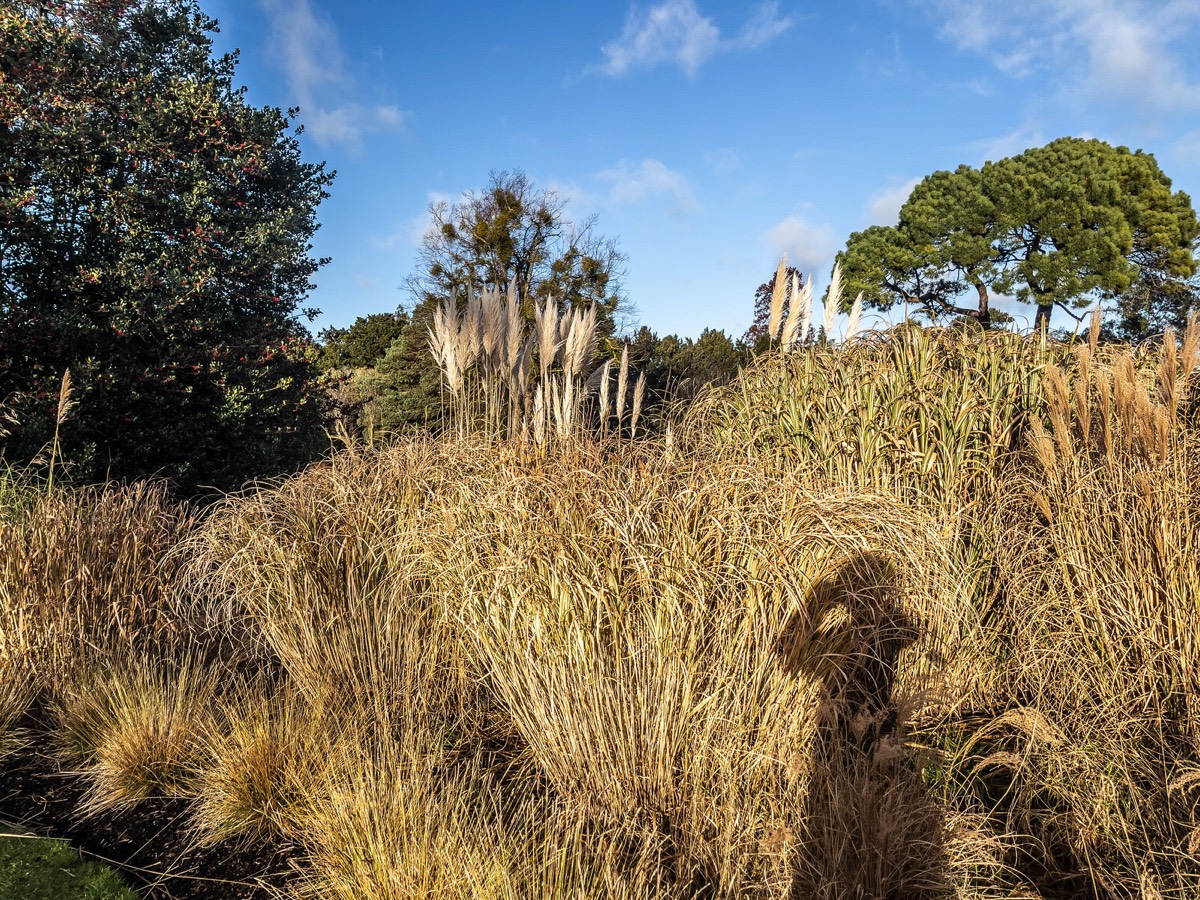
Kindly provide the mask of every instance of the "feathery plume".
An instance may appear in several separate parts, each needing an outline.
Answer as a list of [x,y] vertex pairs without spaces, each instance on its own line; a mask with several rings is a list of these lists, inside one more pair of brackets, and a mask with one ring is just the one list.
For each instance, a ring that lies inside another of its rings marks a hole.
[[64,423],[76,403],[72,398],[73,390],[70,369],[64,371],[61,383],[56,416],[56,427]]
[[1099,306],[1091,312],[1088,345],[1090,352],[1094,356],[1096,352],[1100,335],[1102,311]]
[[639,373],[639,375],[634,391],[633,405],[631,414],[630,433],[631,438],[636,436],[637,423],[640,415],[644,398],[645,388],[645,372]]
[[813,307],[813,299],[812,276],[810,275],[803,288],[800,301],[802,309],[800,330],[798,336],[800,343],[808,340],[811,326]]
[[781,346],[785,353],[794,349],[799,342],[801,304],[799,277],[794,274],[791,280],[791,287],[788,306],[788,310],[781,337]]
[[850,311],[844,341],[848,341],[855,336],[858,330],[860,322],[863,304],[863,299],[864,293],[860,291],[855,300]]
[[628,383],[629,353],[627,343],[623,348],[619,369],[615,407],[615,413],[619,429],[623,414],[626,398]]
[[575,310],[571,317],[571,326],[566,344],[567,350],[565,356],[564,367],[570,379],[582,375],[590,363],[595,352],[596,342],[596,306],[593,302],[586,310]]
[[835,265],[824,305],[822,328],[825,340],[830,340],[841,302],[841,272],[840,261]]
[[783,310],[787,287],[787,257],[784,253],[775,275],[771,301],[768,329],[769,337],[773,341],[779,337],[779,331],[783,316]]
[[498,288],[490,287],[485,290],[481,299],[482,311],[482,350],[492,368],[501,361],[500,350],[506,343],[506,330],[507,322],[503,298]]
[[506,353],[507,365],[515,378],[523,374],[518,370],[524,336],[520,310],[520,304],[515,287],[515,278],[510,282],[507,293],[505,335],[506,333]]
[[542,378],[544,379],[554,361],[560,346],[558,313],[557,306],[548,298],[540,307],[535,304],[535,317],[538,336],[539,363]]
[[599,385],[600,406],[599,407],[599,418],[602,429],[606,430],[610,406],[610,376],[612,364],[611,359],[606,359],[602,367]]

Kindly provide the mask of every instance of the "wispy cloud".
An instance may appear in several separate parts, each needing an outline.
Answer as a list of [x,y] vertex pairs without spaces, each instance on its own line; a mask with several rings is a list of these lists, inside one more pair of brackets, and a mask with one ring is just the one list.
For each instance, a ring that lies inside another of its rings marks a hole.
[[425,237],[433,222],[430,212],[431,207],[438,204],[452,204],[456,198],[440,192],[429,192],[427,196],[428,202],[426,207],[406,221],[397,224],[385,235],[372,235],[367,239],[371,249],[384,253],[393,253],[399,250],[420,248],[423,244]]
[[784,219],[771,228],[766,235],[766,243],[777,256],[786,252],[790,264],[809,274],[828,271],[836,252],[836,246],[833,227],[828,224],[815,224],[800,216],[793,215]]
[[647,159],[636,163],[623,160],[615,167],[600,172],[597,177],[608,186],[605,199],[608,204],[614,206],[624,206],[641,203],[656,198],[667,198],[671,215],[680,219],[690,217],[700,210],[688,179],[656,159]]
[[777,3],[768,2],[758,5],[734,37],[726,39],[712,19],[701,14],[693,0],[663,0],[645,10],[634,8],[629,12],[621,37],[601,47],[605,61],[594,69],[611,76],[624,75],[632,71],[664,65],[678,65],[688,77],[694,76],[703,64],[719,53],[752,50],[767,44],[792,27],[791,18],[780,18]]
[[900,184],[895,184],[881,189],[872,195],[867,206],[866,215],[869,223],[873,225],[895,225],[898,220],[898,215],[901,208],[921,179],[914,177]]
[[[1044,145],[1050,138],[1039,128],[1032,123],[1027,122],[1005,133],[979,139],[966,144],[965,148],[970,154],[974,163],[981,164],[988,161],[995,161],[1021,153],[1028,149]],[[1081,134],[1077,137],[1088,137],[1089,135]]]
[[407,114],[397,106],[389,104],[368,104],[348,98],[357,93],[354,80],[348,73],[334,24],[329,18],[318,13],[308,0],[258,0],[270,25],[270,52],[284,74],[290,93],[301,110],[301,119],[308,133],[319,143],[359,146],[364,136],[375,131],[402,127]]
[[724,147],[717,150],[706,152],[701,156],[705,165],[710,168],[713,173],[719,176],[725,176],[737,171],[743,166],[741,155],[734,147]]
[[1200,5],[1193,0],[915,0],[940,18],[940,35],[963,50],[984,53],[999,70],[1013,77],[1045,77],[1061,96],[1078,101],[1101,99],[1126,105],[1144,120],[1200,108],[1200,85],[1189,78],[1182,54],[1190,53],[1200,27]]

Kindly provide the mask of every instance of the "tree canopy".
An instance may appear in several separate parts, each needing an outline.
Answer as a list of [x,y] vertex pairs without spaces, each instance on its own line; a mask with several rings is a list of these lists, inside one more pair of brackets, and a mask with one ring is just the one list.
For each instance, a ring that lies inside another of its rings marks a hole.
[[234,486],[249,477],[288,470],[308,459],[324,440],[313,381],[315,350],[304,327],[302,306],[321,261],[310,256],[316,209],[333,175],[301,160],[289,113],[250,106],[233,82],[234,56],[213,57],[209,34],[217,24],[202,14],[194,0],[25,0],[0,7],[0,397],[19,394],[21,423],[4,448],[12,456],[35,452],[50,431],[54,397],[64,370],[72,370],[78,401],[72,428],[63,432],[81,478],[168,476],[187,491],[201,485]]
[[346,328],[326,328],[319,334],[322,344],[319,365],[323,371],[337,369],[374,367],[388,351],[394,341],[401,336],[409,321],[408,315],[403,311],[392,313],[376,313],[357,318],[353,324]]
[[[1174,300],[1170,317],[1186,316],[1185,283],[1196,271],[1195,249],[1200,226],[1187,194],[1174,191],[1152,155],[1094,140],[1064,138],[976,169],[968,166],[934,173],[917,185],[901,210],[896,226],[874,226],[852,235],[840,257],[849,297],[863,290],[865,303],[884,310],[898,303],[919,305],[932,315],[957,314],[989,324],[991,297],[1001,293],[1036,305],[1035,327],[1046,327],[1056,306],[1069,312],[1104,300],[1127,323],[1135,320],[1133,308]],[[972,305],[959,304],[963,293],[974,293]]]
[[417,302],[465,295],[468,287],[477,293],[490,286],[503,291],[513,282],[531,320],[533,298],[552,301],[564,309],[597,304],[602,333],[612,333],[614,315],[623,300],[622,280],[625,257],[614,241],[596,234],[594,216],[577,225],[567,219],[564,201],[553,191],[536,188],[522,171],[491,172],[488,186],[480,193],[468,193],[456,204],[436,203],[430,207],[431,222],[419,253],[419,270],[408,280]]

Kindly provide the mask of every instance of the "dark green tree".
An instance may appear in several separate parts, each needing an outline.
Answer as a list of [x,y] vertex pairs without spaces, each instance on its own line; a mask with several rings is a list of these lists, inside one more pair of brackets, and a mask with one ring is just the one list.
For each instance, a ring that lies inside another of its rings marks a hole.
[[354,323],[346,328],[326,328],[320,334],[321,345],[320,366],[323,371],[338,369],[375,367],[403,331],[409,320],[407,313],[400,310],[394,313],[377,313],[357,318]]
[[[1178,307],[1184,295],[1176,288],[1197,271],[1194,249],[1200,226],[1187,194],[1174,191],[1152,155],[1094,140],[1065,138],[976,169],[963,165],[953,172],[936,172],[919,184],[903,207],[896,227],[874,227],[852,235],[840,258],[850,297],[862,289],[866,303],[884,310],[899,302],[917,304],[933,316],[947,313],[972,317],[985,326],[990,322],[990,296],[999,292],[1036,305],[1035,327],[1047,328],[1055,306],[1070,312],[1103,300],[1125,322],[1136,321],[1135,308],[1162,301]],[[959,305],[956,298],[969,290],[978,298],[972,306]],[[1168,284],[1175,286],[1174,303],[1168,290],[1147,289]],[[1142,314],[1147,323],[1156,316]]]
[[409,321],[378,364],[376,388],[380,409],[380,423],[385,430],[392,431],[434,424],[439,419],[442,385],[442,375],[429,350],[428,335],[433,323],[434,305],[428,301],[414,307]]
[[65,368],[73,371],[78,403],[64,446],[80,478],[168,476],[187,492],[204,486],[233,487],[250,477],[288,471],[311,458],[324,444],[318,392],[313,389],[316,351],[302,322],[311,277],[321,263],[310,256],[316,210],[332,177],[322,166],[302,162],[289,115],[277,109],[250,107],[233,81],[235,57],[213,57],[209,34],[216,25],[190,0],[24,0],[0,5],[0,392],[23,394],[22,424],[4,448],[11,458],[32,453],[49,435],[53,398]]
[[668,404],[675,401],[690,401],[705,387],[729,383],[750,359],[751,349],[746,343],[733,341],[721,330],[705,329],[697,340],[670,335],[661,338],[644,325],[630,339],[630,366],[646,375],[648,394],[655,404]]

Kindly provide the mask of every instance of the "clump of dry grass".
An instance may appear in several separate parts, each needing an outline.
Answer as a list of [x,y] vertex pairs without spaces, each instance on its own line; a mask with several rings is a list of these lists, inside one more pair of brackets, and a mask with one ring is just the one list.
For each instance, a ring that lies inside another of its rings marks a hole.
[[14,664],[9,661],[0,660],[0,760],[27,745],[28,737],[18,726],[34,699],[35,693],[31,679]]
[[1200,888],[1194,772],[1200,770],[1200,733],[1195,712],[1200,706],[1200,520],[1200,450],[1194,425],[1185,422],[1186,389],[1200,361],[1200,327],[1193,318],[1181,352],[1169,333],[1157,360],[1138,360],[1125,349],[1107,350],[1092,340],[1075,348],[1070,367],[1046,369],[1046,424],[1032,423],[1027,453],[1005,471],[1005,491],[996,495],[994,508],[1000,602],[994,627],[1001,647],[994,712],[955,753],[954,765],[987,785],[1002,785],[1008,799],[997,830],[1034,835],[1040,843],[1030,848],[1040,864],[1118,895],[1193,897]]
[[442,526],[438,492],[457,477],[457,467],[474,464],[471,453],[452,444],[415,440],[384,452],[357,449],[268,490],[231,500],[212,512],[195,546],[194,588],[210,598],[210,614],[239,636],[242,654],[254,664],[284,671],[296,692],[317,706],[341,707],[389,727],[454,731],[473,715],[478,681],[454,627],[455,599],[433,590],[425,546]]
[[[211,835],[284,828],[299,836],[312,855],[312,891],[329,896],[409,896],[415,891],[502,896],[684,896],[699,889],[723,896],[783,896],[795,877],[805,798],[834,762],[814,763],[826,729],[860,715],[885,720],[898,701],[929,715],[928,691],[956,650],[943,640],[960,592],[944,578],[939,545],[926,517],[877,498],[813,495],[804,484],[744,467],[695,465],[648,448],[637,452],[578,443],[550,455],[521,443],[476,445],[446,440],[404,442],[382,451],[351,451],[269,491],[231,500],[209,517],[196,545],[198,587],[211,597],[214,617],[244,633],[245,657],[278,667],[287,685],[271,701],[277,723],[297,720],[301,703],[334,710],[353,735],[331,745],[326,767],[314,773],[302,748],[265,717],[219,725],[208,765],[223,785],[199,807]],[[924,881],[903,863],[884,879],[895,887]],[[884,672],[870,661],[874,652],[895,644]],[[901,740],[895,750],[897,765],[915,771]],[[888,560],[865,568],[854,559]]]
[[189,796],[199,764],[203,738],[209,719],[216,682],[195,660],[184,659],[173,665],[169,659],[122,660],[118,665],[89,666],[58,688],[51,705],[56,737],[69,761],[77,763],[88,788],[80,811],[86,814],[129,807],[146,798],[168,796]]
[[309,814],[304,822],[313,872],[299,892],[301,896],[354,900],[402,900],[414,897],[481,898],[510,898],[533,895],[520,892],[517,860],[524,834],[503,828],[503,792],[483,768],[467,766],[446,771],[434,756],[410,754],[392,740],[369,742],[360,752],[343,756],[326,781],[309,787]]
[[[467,598],[467,620],[497,696],[544,774],[567,801],[606,827],[619,827],[630,845],[655,856],[669,883],[722,896],[774,896],[787,889],[802,828],[802,798],[825,773],[811,762],[819,743],[823,708],[860,705],[840,676],[858,670],[885,625],[871,599],[912,607],[908,657],[878,688],[878,710],[891,707],[893,682],[914,695],[928,687],[933,649],[921,639],[924,614],[947,618],[954,591],[941,576],[938,543],[918,517],[879,499],[812,495],[803,485],[742,467],[666,465],[631,458],[616,464],[593,460],[490,480],[486,494],[471,482],[461,485],[451,538],[442,551],[446,592]],[[894,583],[856,594],[813,591],[830,570],[867,551],[895,557]]]
[[347,726],[336,713],[309,702],[292,685],[285,684],[268,691],[264,685],[242,686],[217,704],[218,710],[205,733],[202,758],[194,785],[193,827],[205,843],[229,840],[253,841],[280,835],[296,838],[302,836],[315,788],[355,736],[347,733]]
[[69,673],[82,657],[99,654],[121,655],[136,651],[163,652],[190,639],[192,628],[191,614],[175,590],[174,581],[183,561],[174,553],[195,522],[190,511],[169,501],[164,485],[141,483],[126,487],[47,492],[0,521],[0,657],[21,661],[43,686]]
[[1040,405],[1040,373],[1054,353],[1010,333],[972,333],[902,326],[839,346],[820,344],[762,357],[732,385],[714,392],[690,411],[679,433],[684,447],[700,457],[748,459],[773,469],[802,468],[844,489],[885,491],[931,510],[954,514],[987,489],[1005,454],[1017,446],[1029,413]]

